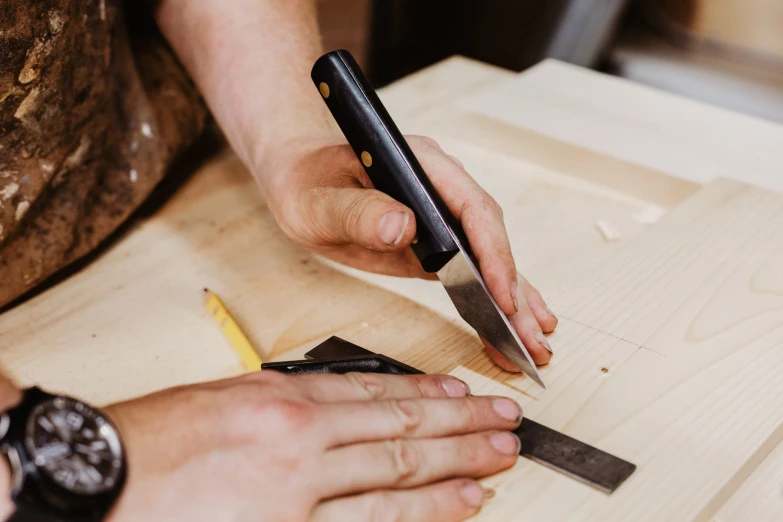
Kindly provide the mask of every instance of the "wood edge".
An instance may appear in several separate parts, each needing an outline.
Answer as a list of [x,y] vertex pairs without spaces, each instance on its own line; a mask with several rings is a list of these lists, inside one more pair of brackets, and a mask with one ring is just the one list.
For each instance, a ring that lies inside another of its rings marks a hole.
[[759,467],[779,444],[783,443],[783,423],[775,431],[744,463],[737,471],[714,496],[694,519],[697,522],[714,520],[723,506],[727,504],[740,489],[741,487]]
[[700,189],[702,185],[650,168],[596,152],[587,148],[565,142],[515,126],[481,114],[458,111],[453,114],[446,114],[436,124],[439,132],[459,140],[476,145],[497,153],[541,166],[620,193],[670,209],[680,204]]
[[414,72],[410,73],[381,88],[377,89],[378,94],[406,87],[412,83],[419,80],[424,77],[437,75],[441,71],[451,66],[461,66],[473,70],[490,71],[497,74],[513,77],[517,75],[514,71],[492,64],[487,63],[461,55],[455,54]]

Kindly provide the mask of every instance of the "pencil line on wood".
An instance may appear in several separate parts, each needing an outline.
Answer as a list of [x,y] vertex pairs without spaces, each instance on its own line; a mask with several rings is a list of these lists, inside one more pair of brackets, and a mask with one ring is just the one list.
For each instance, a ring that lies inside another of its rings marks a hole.
[[666,355],[656,351],[643,345],[635,343],[631,341],[620,336],[618,336],[577,320],[567,317],[561,314],[557,314],[557,316],[579,325],[585,327],[613,338],[627,343],[632,345],[638,348],[646,350],[661,356],[665,357]]

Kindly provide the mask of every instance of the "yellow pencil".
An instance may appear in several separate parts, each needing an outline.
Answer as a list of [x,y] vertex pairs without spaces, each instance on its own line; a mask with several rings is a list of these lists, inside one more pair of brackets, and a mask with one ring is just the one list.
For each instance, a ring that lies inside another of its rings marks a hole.
[[250,370],[257,371],[261,369],[262,360],[257,353],[247,338],[241,330],[217,295],[205,288],[204,291],[204,303],[206,308],[241,359],[244,366]]

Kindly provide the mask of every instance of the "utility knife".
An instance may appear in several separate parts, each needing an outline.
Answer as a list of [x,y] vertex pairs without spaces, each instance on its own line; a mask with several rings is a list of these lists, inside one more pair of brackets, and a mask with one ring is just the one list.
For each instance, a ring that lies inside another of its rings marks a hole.
[[534,362],[512,326],[492,295],[478,267],[478,263],[460,224],[446,206],[350,52],[338,50],[324,55],[317,60],[311,71],[311,77],[321,96],[372,182],[375,188],[409,207],[415,215],[417,235],[411,247],[422,267],[427,273],[436,273],[459,314],[473,329],[539,385],[545,387]]

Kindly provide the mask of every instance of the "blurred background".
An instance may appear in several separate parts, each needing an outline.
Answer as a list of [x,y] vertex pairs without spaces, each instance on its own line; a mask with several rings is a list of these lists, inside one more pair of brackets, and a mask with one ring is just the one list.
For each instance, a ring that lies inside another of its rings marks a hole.
[[547,58],[553,58],[766,119],[783,123],[783,0],[318,0],[326,50],[344,48],[352,52],[375,86],[380,87],[450,56],[457,54],[520,72]]

